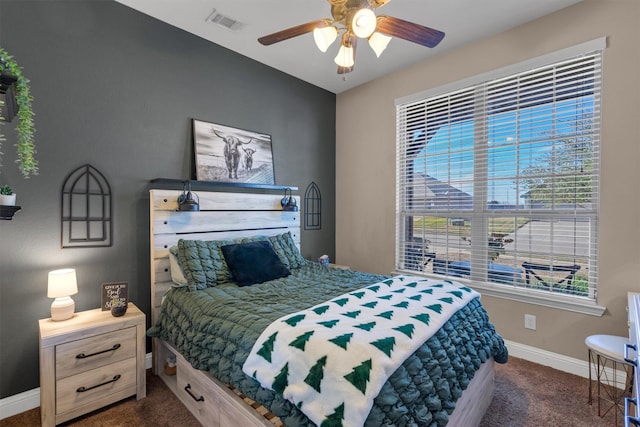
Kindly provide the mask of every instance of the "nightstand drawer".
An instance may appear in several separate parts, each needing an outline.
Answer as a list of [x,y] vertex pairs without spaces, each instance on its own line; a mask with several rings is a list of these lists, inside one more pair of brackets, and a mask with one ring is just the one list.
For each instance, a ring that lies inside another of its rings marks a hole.
[[63,378],[133,357],[136,355],[136,327],[128,328],[108,333],[101,334],[59,345],[55,348],[56,358],[56,379]]
[[61,414],[95,402],[100,402],[100,407],[121,399],[122,391],[128,395],[136,393],[136,358],[133,357],[116,363],[59,380],[56,385],[56,415]]

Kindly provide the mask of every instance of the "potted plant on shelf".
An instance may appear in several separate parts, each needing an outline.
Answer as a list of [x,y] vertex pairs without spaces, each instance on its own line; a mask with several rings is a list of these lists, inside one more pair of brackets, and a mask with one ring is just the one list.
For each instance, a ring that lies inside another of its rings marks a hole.
[[11,187],[7,185],[2,185],[4,186],[0,186],[0,206],[15,206],[16,200],[16,195],[13,191]]
[[[34,156],[36,151],[34,140],[35,128],[33,119],[32,98],[28,85],[29,81],[23,74],[21,69],[12,56],[0,47],[0,125],[11,121],[17,115],[18,121],[16,128],[18,139],[16,144],[17,150],[17,157],[16,162],[25,179],[38,173],[38,163]],[[4,139],[0,131],[0,168],[2,164],[2,143]]]

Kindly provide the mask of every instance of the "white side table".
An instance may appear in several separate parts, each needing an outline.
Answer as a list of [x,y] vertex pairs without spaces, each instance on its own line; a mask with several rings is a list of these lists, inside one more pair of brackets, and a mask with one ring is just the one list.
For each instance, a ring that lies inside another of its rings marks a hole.
[[[605,416],[612,408],[615,412],[614,418],[617,426],[618,413],[624,416],[624,397],[629,395],[631,391],[633,372],[633,366],[624,360],[624,348],[630,341],[625,337],[609,335],[592,335],[586,338],[585,343],[588,348],[589,378],[589,395],[588,402],[591,406],[593,399],[592,364],[595,365],[598,408],[598,416]],[[620,367],[625,371],[626,375],[624,385],[618,378],[618,371]],[[606,401],[609,405],[603,413],[600,406],[602,401]]]
[[110,312],[98,309],[75,313],[73,318],[63,321],[53,321],[49,319],[39,320],[40,350],[40,378],[41,422],[44,427],[53,426],[133,395],[140,399],[146,397],[145,346],[145,315],[133,303],[129,303],[127,311],[122,317],[113,317]]

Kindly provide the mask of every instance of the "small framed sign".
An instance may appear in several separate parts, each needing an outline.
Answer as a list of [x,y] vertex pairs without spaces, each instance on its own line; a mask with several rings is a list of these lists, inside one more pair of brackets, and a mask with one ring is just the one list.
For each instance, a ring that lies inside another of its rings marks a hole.
[[116,301],[126,306],[128,303],[128,282],[110,282],[108,283],[103,283],[101,286],[102,290],[102,294],[101,301],[102,311],[106,311],[111,310],[112,305],[114,301]]

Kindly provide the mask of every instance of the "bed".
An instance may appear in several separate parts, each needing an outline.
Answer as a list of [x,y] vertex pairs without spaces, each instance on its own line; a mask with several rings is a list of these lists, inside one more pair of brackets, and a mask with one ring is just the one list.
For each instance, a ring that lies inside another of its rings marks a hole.
[[[150,190],[152,328],[147,333],[153,337],[153,369],[203,425],[220,426],[299,426],[314,425],[305,409],[313,405],[284,399],[285,392],[277,393],[262,384],[257,370],[251,375],[242,371],[267,338],[262,336],[280,319],[291,320],[325,305],[326,301],[341,301],[345,295],[364,305],[383,302],[377,292],[379,286],[403,286],[387,294],[417,300],[422,297],[418,292],[431,293],[431,287],[456,286],[455,295],[464,287],[455,283],[434,283],[422,278],[384,276],[330,267],[302,259],[298,250],[300,243],[299,212],[282,211],[279,195],[198,191],[201,212],[181,212],[176,210],[179,190]],[[354,425],[478,425],[492,398],[494,361],[506,363],[507,352],[501,337],[496,333],[478,299],[469,297],[469,301],[443,319],[442,326],[423,342],[418,342],[408,357],[383,381],[362,423]],[[235,280],[241,273],[228,271],[235,265],[222,263],[221,248],[264,247],[267,241],[290,274],[250,286],[238,286]],[[180,273],[194,280],[176,280],[175,264],[189,265],[190,259],[197,267],[187,267]],[[164,366],[171,357],[176,358],[177,374],[168,376]],[[335,414],[339,426],[344,413],[335,411],[323,424],[331,424]],[[346,305],[343,312],[359,316],[361,310],[349,310]],[[394,352],[379,344],[384,354]],[[391,313],[378,307],[378,314]],[[361,326],[372,323],[360,318]],[[413,339],[413,330],[403,333]],[[432,320],[438,317],[431,311]],[[375,376],[366,382],[374,383]]]

